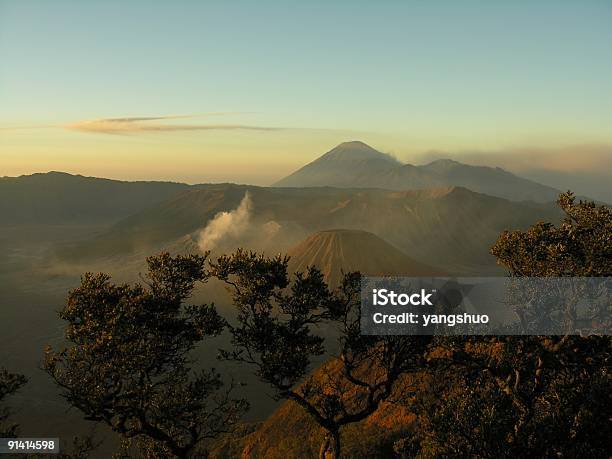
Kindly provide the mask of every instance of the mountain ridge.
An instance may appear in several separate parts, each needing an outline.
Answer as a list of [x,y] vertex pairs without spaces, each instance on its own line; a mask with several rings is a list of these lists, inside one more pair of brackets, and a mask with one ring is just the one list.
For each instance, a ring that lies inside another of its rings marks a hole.
[[16,177],[0,177],[0,225],[38,224],[95,223],[111,224],[139,211],[164,201],[190,188],[190,185],[174,182],[140,181],[132,182],[70,174],[65,172],[51,171],[44,173],[38,173]]
[[346,188],[380,188],[394,190],[417,189],[450,186],[462,186],[474,191],[516,201],[550,202],[556,199],[561,191],[518,176],[498,167],[467,165],[451,159],[439,159],[423,165],[404,164],[387,154],[380,152],[360,141],[352,141],[343,143],[273,184],[276,187],[303,187],[332,186]]

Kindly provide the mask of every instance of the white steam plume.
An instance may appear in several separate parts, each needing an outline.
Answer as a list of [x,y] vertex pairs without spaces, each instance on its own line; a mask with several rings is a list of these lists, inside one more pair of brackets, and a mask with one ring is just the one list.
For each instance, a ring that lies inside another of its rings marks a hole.
[[248,190],[237,208],[228,212],[226,211],[218,213],[199,234],[198,243],[201,250],[211,250],[215,248],[226,239],[237,239],[247,232],[250,224],[252,203]]

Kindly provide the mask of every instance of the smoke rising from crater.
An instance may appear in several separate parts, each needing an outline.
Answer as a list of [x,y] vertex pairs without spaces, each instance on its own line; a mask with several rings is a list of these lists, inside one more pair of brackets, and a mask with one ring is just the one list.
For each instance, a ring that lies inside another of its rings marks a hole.
[[212,250],[228,239],[237,240],[248,231],[251,219],[252,201],[248,190],[237,208],[233,210],[218,213],[199,234],[198,240],[198,244],[201,250]]
[[308,235],[307,231],[299,225],[291,222],[280,222],[273,219],[263,219],[257,216],[255,212],[251,193],[247,191],[239,204],[235,209],[217,213],[213,219],[209,221],[207,225],[196,233],[195,239],[200,250],[205,251],[209,250],[224,252],[232,251],[240,247],[244,249],[273,254],[284,253],[297,243]]

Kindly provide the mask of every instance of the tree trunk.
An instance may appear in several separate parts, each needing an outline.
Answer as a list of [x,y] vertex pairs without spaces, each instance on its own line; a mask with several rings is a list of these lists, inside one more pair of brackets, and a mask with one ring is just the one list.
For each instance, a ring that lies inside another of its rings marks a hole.
[[320,448],[319,455],[319,459],[326,459],[327,457],[327,453],[330,447],[330,440],[329,435],[327,432],[326,434]]
[[323,442],[320,449],[319,455],[319,459],[340,459],[340,450],[341,446],[340,439],[340,435],[339,431],[335,430],[336,431],[327,431]]
[[340,435],[339,431],[334,431],[332,434],[333,449],[334,453],[332,457],[332,459],[340,459],[341,455],[340,453],[341,451]]

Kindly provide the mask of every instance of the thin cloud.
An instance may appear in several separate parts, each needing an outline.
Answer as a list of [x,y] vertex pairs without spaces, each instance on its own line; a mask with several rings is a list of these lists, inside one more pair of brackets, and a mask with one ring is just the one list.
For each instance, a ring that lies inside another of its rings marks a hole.
[[[106,118],[90,120],[85,120],[70,124],[64,126],[65,128],[82,132],[112,134],[125,134],[147,132],[201,131],[212,130],[240,130],[263,131],[275,131],[285,129],[280,127],[274,127],[253,125],[237,124],[179,124],[163,123],[159,121],[162,121],[196,117],[192,115],[175,115],[173,116],[124,117],[120,118]],[[198,116],[215,116],[237,114],[236,112],[217,112]]]
[[144,121],[151,121],[172,119],[191,118],[194,116],[190,115],[175,115],[173,116],[160,116],[138,117],[129,117],[113,118],[109,118],[99,119],[98,121],[114,122],[121,123],[126,123]]

